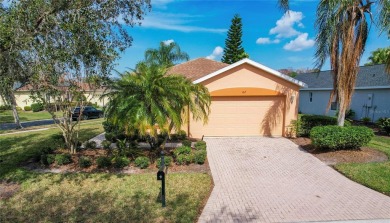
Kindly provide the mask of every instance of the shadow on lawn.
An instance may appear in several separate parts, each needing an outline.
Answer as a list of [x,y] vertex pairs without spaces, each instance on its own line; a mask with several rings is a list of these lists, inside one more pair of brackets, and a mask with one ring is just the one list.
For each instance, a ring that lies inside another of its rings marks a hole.
[[188,214],[189,210],[187,203],[189,196],[188,194],[178,194],[174,200],[168,201],[166,208],[161,208],[160,203],[157,203],[154,196],[139,190],[132,193],[132,195],[126,196],[126,194],[118,194],[118,191],[85,191],[82,196],[78,196],[72,193],[59,191],[54,195],[53,193],[49,194],[47,192],[49,188],[44,187],[39,189],[30,191],[29,193],[23,193],[23,201],[6,201],[3,206],[0,201],[0,222],[194,222],[196,215],[196,209],[194,214]]

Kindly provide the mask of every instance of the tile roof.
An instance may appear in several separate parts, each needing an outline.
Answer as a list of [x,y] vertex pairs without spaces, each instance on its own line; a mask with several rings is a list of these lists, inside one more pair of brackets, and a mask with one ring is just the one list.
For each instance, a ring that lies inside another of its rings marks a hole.
[[[355,87],[377,87],[382,86],[380,87],[386,86],[390,87],[390,76],[385,70],[385,64],[380,65],[364,66],[360,67],[359,72],[357,76],[356,85]],[[333,88],[333,83],[331,71],[322,71],[318,73],[311,73],[299,74],[294,78],[307,84],[309,89],[322,88]]]
[[224,63],[204,58],[197,58],[199,59],[190,60],[190,61],[179,64],[172,67],[168,70],[167,74],[179,74],[183,75],[193,81],[203,77],[207,75],[223,68],[229,66],[229,64]]

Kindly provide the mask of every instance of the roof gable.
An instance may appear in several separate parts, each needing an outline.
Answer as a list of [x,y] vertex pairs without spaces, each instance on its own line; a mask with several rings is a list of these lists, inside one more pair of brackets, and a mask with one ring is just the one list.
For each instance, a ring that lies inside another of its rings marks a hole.
[[194,83],[200,83],[214,77],[219,75],[229,70],[239,66],[243,64],[248,64],[254,67],[265,71],[275,76],[285,80],[301,87],[305,87],[308,86],[304,83],[300,81],[290,77],[263,65],[253,61],[247,58],[244,59],[220,69],[208,74],[201,77],[195,80]]

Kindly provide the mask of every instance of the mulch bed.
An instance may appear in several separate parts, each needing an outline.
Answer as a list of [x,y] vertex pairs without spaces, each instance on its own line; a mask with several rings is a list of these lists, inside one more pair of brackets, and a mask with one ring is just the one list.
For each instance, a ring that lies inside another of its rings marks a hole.
[[383,162],[389,160],[386,154],[380,151],[367,147],[363,147],[357,150],[346,150],[330,151],[318,150],[312,146],[310,138],[298,137],[299,138],[289,139],[292,141],[303,149],[322,161],[328,165],[334,165],[340,163],[356,163],[379,162]]
[[[102,156],[106,156],[107,151],[103,149],[88,149],[80,151],[76,154],[72,155],[72,163],[65,165],[60,166],[55,164],[52,164],[48,166],[43,165],[39,162],[33,159],[30,160],[22,164],[22,166],[29,170],[44,173],[115,173],[132,174],[153,173],[159,171],[155,163],[151,164],[147,169],[141,169],[135,166],[133,161],[129,166],[122,169],[110,168],[98,168],[96,164],[96,159]],[[177,165],[173,161],[167,170],[168,173],[185,172],[193,172],[210,173],[210,170],[207,159],[203,165],[196,164],[182,165]],[[79,167],[78,161],[81,156],[85,156],[91,158],[93,164],[87,168],[83,168]],[[66,151],[56,151],[56,153],[66,153]],[[167,150],[170,151],[169,147]]]

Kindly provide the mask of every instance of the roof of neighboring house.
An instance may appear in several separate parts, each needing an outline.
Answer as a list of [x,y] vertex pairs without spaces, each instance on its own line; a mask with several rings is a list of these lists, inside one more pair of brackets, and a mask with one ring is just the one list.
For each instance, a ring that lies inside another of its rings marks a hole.
[[[358,73],[355,88],[359,89],[360,88],[364,88],[368,89],[373,88],[390,88],[390,76],[385,70],[385,64],[380,64],[382,65],[361,66]],[[327,71],[322,71],[318,73],[309,73],[299,74],[294,78],[306,83],[309,87],[305,90],[327,90],[333,88],[333,80],[331,70]]]
[[[85,91],[102,91],[106,90],[107,87],[106,86],[102,86],[98,88],[95,89],[94,87],[87,83],[83,82],[79,83],[78,83],[81,89]],[[36,87],[30,84],[26,85],[25,85],[17,89],[17,91],[31,91],[36,89]],[[58,89],[65,90],[70,86],[63,84],[56,87]]]
[[229,66],[229,64],[224,63],[204,58],[196,58],[198,59],[191,60],[174,66],[169,69],[167,73],[170,74],[179,74],[183,75],[189,79],[193,81],[198,79],[207,75],[223,68]]

